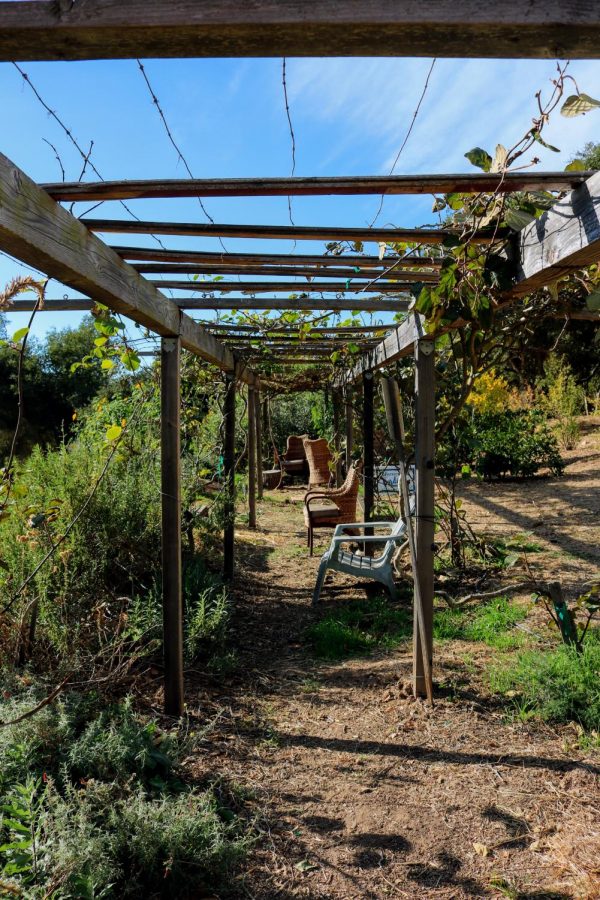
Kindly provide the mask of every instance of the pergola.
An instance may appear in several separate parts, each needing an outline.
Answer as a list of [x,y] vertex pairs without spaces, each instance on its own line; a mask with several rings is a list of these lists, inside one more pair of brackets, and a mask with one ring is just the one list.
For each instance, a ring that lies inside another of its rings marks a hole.
[[[255,494],[261,486],[260,418],[257,411],[265,363],[282,367],[276,377],[285,384],[285,365],[313,368],[350,343],[362,351],[344,375],[344,385],[363,380],[365,520],[373,509],[373,373],[408,355],[415,355],[417,576],[426,627],[414,631],[414,691],[425,694],[424,670],[432,658],[434,491],[435,336],[427,333],[420,317],[410,310],[411,288],[438,280],[439,264],[435,249],[453,229],[282,226],[76,218],[61,206],[61,202],[175,198],[414,194],[543,191],[558,192],[555,207],[520,232],[479,230],[469,238],[478,245],[508,241],[515,270],[506,303],[600,259],[600,172],[533,172],[375,177],[216,179],[37,184],[8,159],[0,155],[0,249],[84,295],[84,299],[47,299],[44,310],[88,310],[100,302],[160,336],[161,398],[163,589],[166,712],[177,716],[183,710],[180,441],[180,354],[183,347],[226,373],[225,466],[229,511],[224,536],[225,576],[234,574],[233,492],[236,382],[246,383],[249,394],[249,524],[255,524]],[[227,0],[179,0],[174,3],[102,0],[0,3],[0,60],[53,60],[133,57],[216,56],[411,55],[599,58],[600,54],[600,7],[590,2],[508,2],[492,9],[467,0],[413,3],[409,0],[302,0],[240,4]],[[408,242],[426,249],[399,255],[206,252],[106,244],[96,234],[204,236],[270,240],[395,243]],[[301,341],[298,329],[275,320],[268,330],[211,321],[212,310],[357,310],[404,313],[401,325],[315,326]],[[13,311],[33,309],[32,301],[16,300]],[[336,383],[338,418],[342,407],[341,382]],[[160,291],[167,288],[185,294],[172,300]],[[173,280],[154,280],[153,275],[174,275]],[[224,280],[193,281],[197,275]],[[199,323],[191,313],[206,315]]]

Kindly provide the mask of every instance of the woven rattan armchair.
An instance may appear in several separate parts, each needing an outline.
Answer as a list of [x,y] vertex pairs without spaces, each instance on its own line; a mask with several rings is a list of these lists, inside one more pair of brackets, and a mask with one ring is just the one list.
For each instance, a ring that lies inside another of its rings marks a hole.
[[280,459],[280,463],[284,473],[292,477],[297,476],[304,478],[307,474],[308,466],[304,445],[307,435],[296,436],[291,434],[287,439],[287,445],[285,453]]
[[309,490],[314,487],[325,485],[326,486],[330,483],[332,474],[330,468],[330,464],[332,460],[332,455],[327,441],[323,438],[312,440],[306,438],[304,441],[304,449],[309,468]]
[[356,510],[361,468],[361,463],[355,463],[349,470],[343,485],[339,488],[312,490],[307,491],[304,498],[304,519],[307,530],[307,539],[310,555],[313,556],[313,549],[314,529],[328,527],[333,528],[341,522],[353,523],[356,519]]

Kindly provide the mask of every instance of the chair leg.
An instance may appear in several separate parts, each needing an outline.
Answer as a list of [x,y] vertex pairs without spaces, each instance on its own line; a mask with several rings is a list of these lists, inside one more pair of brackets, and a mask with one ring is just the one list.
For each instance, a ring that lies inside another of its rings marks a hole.
[[312,601],[312,605],[315,606],[318,604],[328,566],[328,560],[326,556],[321,561],[318,572],[316,583],[313,594]]
[[314,538],[314,531],[312,527],[313,526],[309,526],[309,554],[312,558],[313,554]]
[[393,575],[391,571],[388,571],[386,574],[384,583],[390,595],[390,599],[394,602],[397,601],[398,597],[397,590],[394,581]]

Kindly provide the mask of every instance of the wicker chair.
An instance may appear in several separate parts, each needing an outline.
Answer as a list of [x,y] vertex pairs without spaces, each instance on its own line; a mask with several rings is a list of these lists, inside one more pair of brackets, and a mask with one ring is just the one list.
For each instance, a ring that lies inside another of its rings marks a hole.
[[308,489],[304,499],[304,519],[307,530],[307,539],[310,555],[313,556],[314,529],[326,527],[334,528],[341,522],[353,523],[356,519],[356,510],[361,468],[361,462],[351,466],[342,487],[318,491]]
[[314,487],[325,485],[329,485],[332,475],[330,464],[332,460],[332,455],[327,442],[324,438],[312,440],[306,438],[304,441],[304,449],[309,468],[309,490]]
[[291,477],[298,476],[303,478],[306,476],[308,465],[304,446],[304,442],[308,436],[304,435],[299,436],[293,435],[289,435],[287,441],[287,445],[285,453],[280,459],[280,463],[284,473]]

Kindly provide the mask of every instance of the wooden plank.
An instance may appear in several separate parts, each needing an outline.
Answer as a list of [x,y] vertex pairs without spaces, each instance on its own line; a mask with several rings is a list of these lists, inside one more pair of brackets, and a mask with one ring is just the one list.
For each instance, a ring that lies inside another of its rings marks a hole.
[[[339,312],[343,311],[370,312],[407,312],[410,300],[406,299],[398,299],[394,297],[356,298],[351,294],[343,299],[299,296],[294,299],[288,297],[265,297],[255,298],[240,296],[213,297],[209,299],[190,297],[178,298],[172,301],[179,309],[208,311],[231,310],[298,310]],[[46,300],[42,312],[63,311],[89,311],[95,305],[90,299],[51,299]],[[34,300],[17,300],[10,306],[13,311],[32,311],[34,304]],[[190,345],[187,349],[194,350]]]
[[180,423],[180,361],[181,339],[163,337],[161,341],[161,498],[162,520],[162,587],[163,621],[164,689],[164,709],[166,715],[178,717],[184,713],[183,661],[183,613],[182,590]]
[[[182,335],[183,346],[221,368],[232,369],[235,363],[232,354],[181,312],[177,305],[162,295],[109,247],[90,232],[8,159],[0,153],[0,248],[59,281],[164,336]],[[73,303],[63,308],[82,308]],[[90,308],[87,300],[85,308]]]
[[349,377],[351,381],[355,380],[367,371],[374,371],[391,364],[403,356],[411,355],[414,351],[415,340],[424,335],[424,319],[420,315],[411,313],[400,325],[395,328],[372,350],[357,362],[349,373]]
[[[288,277],[323,278],[341,278],[356,281],[372,281],[377,278],[395,278],[404,283],[437,283],[439,279],[439,271],[408,271],[402,268],[388,273],[385,269],[380,272],[365,270],[358,271],[354,268],[335,268],[288,266],[238,266],[225,264],[213,265],[191,265],[145,264],[132,264],[132,268],[141,274],[176,274],[184,276],[196,274],[209,275],[240,275],[288,278]],[[207,284],[199,281],[189,282],[181,282],[185,287],[192,288]],[[161,281],[152,281],[156,285],[163,285]],[[238,290],[244,284],[237,283]],[[168,282],[171,286],[176,282]]]
[[345,452],[346,470],[348,471],[353,461],[354,434],[353,397],[353,388],[351,384],[347,384],[344,389],[345,425]]
[[[366,371],[363,377],[363,473],[364,495],[364,521],[368,523],[372,519],[374,500],[374,411],[373,407],[374,399],[374,379],[371,371]],[[364,534],[374,533],[367,529]]]
[[435,419],[435,355],[433,342],[417,340],[415,356],[416,367],[415,372],[416,431],[415,440],[416,484],[416,547],[419,597],[422,614],[421,628],[414,616],[413,647],[413,689],[415,696],[425,696],[427,692],[426,674],[432,670],[433,617],[434,593],[434,542],[435,520],[434,495]]
[[[358,227],[232,224],[123,220],[92,218],[81,218],[81,222],[92,231],[103,233],[173,235],[254,239],[337,241],[390,242],[405,242],[435,245],[442,243],[448,236],[459,234],[458,230],[430,228],[370,228],[366,226]],[[511,233],[508,229],[487,229],[476,233],[470,240],[484,244],[499,240]]]
[[224,458],[224,521],[223,544],[223,576],[225,581],[231,582],[234,574],[235,509],[235,453],[236,383],[235,374],[227,373],[225,377],[224,426],[225,433],[223,454]]
[[[298,336],[300,328],[292,326],[281,326],[277,319],[273,319],[273,329],[265,330],[252,325],[228,324],[207,321],[199,322],[205,329],[222,337],[232,335],[246,335],[250,340],[255,335],[285,335]],[[308,332],[309,335],[332,335],[377,334],[383,336],[392,329],[394,325],[325,326],[312,327]]]
[[248,491],[248,524],[250,529],[256,529],[256,428],[256,416],[255,393],[254,388],[248,388],[247,425],[248,459],[248,473],[247,477]]
[[254,390],[255,412],[256,442],[256,461],[257,483],[257,496],[258,500],[262,500],[264,491],[263,478],[263,455],[264,451],[263,444],[262,421],[262,405],[259,379],[257,377],[257,382]]
[[511,294],[521,296],[553,282],[558,278],[600,261],[600,172],[597,172],[565,198],[558,201],[551,209],[521,232],[518,239],[519,253],[519,269],[517,277],[517,284]]
[[360,282],[356,282],[349,280],[342,282],[326,282],[316,281],[304,282],[234,281],[230,282],[222,281],[193,281],[173,280],[149,281],[148,283],[163,290],[184,290],[205,293],[227,293],[233,291],[239,291],[250,294],[278,292],[301,293],[309,291],[323,293],[329,292],[338,294],[345,293],[397,293],[409,291],[415,284],[411,282],[380,280],[364,285]]
[[281,265],[288,264],[325,267],[357,266],[363,269],[376,269],[386,268],[393,264],[399,269],[406,268],[427,267],[439,268],[441,264],[440,258],[428,256],[407,256],[403,258],[388,254],[384,257],[345,253],[338,255],[258,253],[232,253],[169,249],[165,250],[158,247],[138,247],[112,246],[113,251],[126,260],[206,264],[231,264],[240,266],[267,265]]
[[68,60],[149,57],[414,56],[494,58],[598,58],[600,43],[600,14],[593,0],[535,0],[525,5],[517,0],[507,0],[502,4],[482,4],[476,0],[377,0],[286,0],[246,3],[235,0],[128,0],[127,4],[106,0],[81,0],[75,3],[50,0],[16,0],[1,3],[0,36],[0,60]]
[[54,182],[40,185],[56,200],[65,202],[145,199],[150,198],[188,198],[281,196],[372,195],[414,195],[429,194],[531,191],[560,191],[569,190],[582,183],[592,172],[538,172],[526,170],[521,172],[380,176],[262,178],[140,180],[87,182]]

